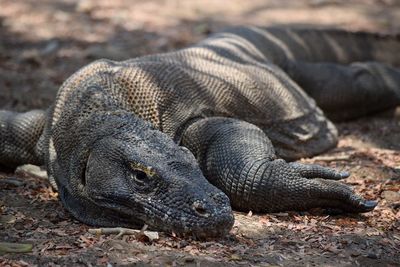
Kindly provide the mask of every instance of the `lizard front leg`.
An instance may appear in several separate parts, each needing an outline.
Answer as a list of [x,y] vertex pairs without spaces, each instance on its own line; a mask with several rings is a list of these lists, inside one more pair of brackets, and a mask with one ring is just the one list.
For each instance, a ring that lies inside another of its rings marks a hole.
[[264,132],[256,126],[240,120],[216,117],[199,120],[190,125],[184,133],[182,140],[182,144],[191,150],[195,155],[206,178],[213,184],[225,192],[230,199],[233,208],[244,211],[251,210],[257,212],[275,212],[291,210],[305,210],[317,207],[337,209],[348,212],[366,212],[372,210],[376,205],[376,201],[368,201],[353,193],[350,187],[336,180],[348,177],[348,173],[335,171],[331,169],[316,165],[307,165],[299,163],[288,163],[281,159],[276,158],[272,144]]

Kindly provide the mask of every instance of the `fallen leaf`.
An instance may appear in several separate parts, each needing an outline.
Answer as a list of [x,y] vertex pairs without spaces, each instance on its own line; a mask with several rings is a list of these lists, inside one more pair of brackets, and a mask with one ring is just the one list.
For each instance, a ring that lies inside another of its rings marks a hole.
[[0,252],[11,253],[25,253],[30,252],[32,251],[33,245],[32,244],[14,243],[4,242],[0,242]]
[[233,254],[230,256],[230,260],[234,261],[238,261],[243,259],[239,256],[240,255],[235,254]]

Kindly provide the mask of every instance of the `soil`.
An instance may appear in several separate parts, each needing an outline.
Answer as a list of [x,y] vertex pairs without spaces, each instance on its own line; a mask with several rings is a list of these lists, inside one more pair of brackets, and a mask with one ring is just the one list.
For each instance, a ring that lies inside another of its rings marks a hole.
[[[34,246],[29,253],[0,253],[0,266],[110,266],[129,265],[150,266],[154,265],[171,266],[228,266],[232,265],[257,266],[400,266],[400,109],[357,120],[338,124],[340,139],[339,146],[328,153],[303,161],[350,171],[353,175],[345,181],[366,198],[379,200],[379,205],[374,211],[363,214],[329,215],[320,210],[261,215],[235,212],[235,224],[230,234],[222,239],[201,241],[180,238],[161,233],[158,239],[150,241],[145,235],[136,236],[94,235],[87,231],[91,228],[75,220],[66,212],[46,179],[21,171],[13,173],[3,169],[0,173],[0,251],[3,242],[26,243]],[[35,108],[46,108],[54,98],[58,88],[64,80],[79,68],[98,58],[123,59],[151,53],[164,52],[185,46],[227,26],[242,24],[266,25],[296,25],[318,27],[330,27],[391,33],[400,32],[400,3],[395,0],[282,0],[224,1],[142,0],[132,1],[82,0],[0,0],[0,109],[23,111]]]

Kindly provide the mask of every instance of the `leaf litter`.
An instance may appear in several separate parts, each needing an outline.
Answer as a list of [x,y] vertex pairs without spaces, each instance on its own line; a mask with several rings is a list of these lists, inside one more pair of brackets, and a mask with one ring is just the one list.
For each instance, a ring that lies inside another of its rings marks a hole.
[[[399,266],[400,260],[400,141],[399,110],[393,114],[381,114],[370,118],[339,124],[340,136],[339,147],[328,153],[309,159],[303,159],[303,163],[316,163],[353,173],[344,181],[368,199],[376,199],[380,202],[374,211],[364,214],[329,215],[318,209],[307,212],[287,212],[275,214],[235,213],[235,224],[230,234],[221,239],[201,241],[181,238],[163,233],[154,238],[142,234],[120,235],[117,240],[118,232],[108,235],[90,233],[92,228],[77,221],[62,207],[57,195],[39,169],[26,168],[14,173],[6,172],[0,174],[0,247],[22,249],[21,253],[0,252],[0,266],[110,266],[139,263],[153,265],[176,266],[230,265],[327,266]],[[166,1],[160,10],[161,1],[103,1],[54,1],[55,5],[48,5],[43,1],[20,1],[2,0],[0,19],[0,106],[7,109],[20,110],[45,107],[51,102],[59,85],[78,68],[100,57],[118,59],[171,50],[192,43],[229,24],[248,23],[277,23],[273,19],[279,17],[278,23],[304,22],[303,17],[334,25],[338,19],[331,10],[346,10],[343,24],[348,28],[375,30],[400,30],[398,21],[389,21],[389,13],[399,9],[388,1],[367,1],[349,0],[345,4],[325,0],[323,5],[310,5],[310,1],[304,0],[283,4],[279,1],[231,1],[229,6],[218,6],[219,1],[187,2],[180,8],[174,8],[174,1]],[[369,6],[382,10],[382,17],[375,12],[373,17],[364,18],[359,14],[366,14]],[[211,10],[218,10],[223,15],[220,22],[209,18]],[[276,7],[264,10],[270,15],[257,16],[263,13],[262,5]],[[253,12],[247,21],[244,13],[253,7]],[[353,16],[347,21],[346,13]]]

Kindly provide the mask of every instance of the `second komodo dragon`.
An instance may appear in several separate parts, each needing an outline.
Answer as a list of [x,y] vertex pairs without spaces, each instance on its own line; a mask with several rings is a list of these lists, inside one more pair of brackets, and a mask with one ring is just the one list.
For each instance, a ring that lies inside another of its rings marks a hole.
[[195,45],[173,52],[141,57],[121,62],[99,60],[79,70],[62,85],[54,103],[46,112],[37,110],[24,113],[0,111],[0,164],[11,167],[27,163],[46,165],[50,181],[57,188],[63,205],[79,220],[90,225],[137,227],[147,224],[154,229],[201,237],[222,235],[228,232],[233,224],[232,208],[240,211],[275,212],[290,210],[305,210],[316,207],[330,208],[347,212],[366,212],[374,209],[377,203],[357,195],[346,185],[335,180],[346,178],[349,174],[316,165],[307,165],[290,161],[305,157],[312,157],[337,145],[337,130],[330,120],[346,120],[393,107],[400,103],[400,55],[400,37],[363,33],[353,33],[337,30],[316,30],[277,28],[237,27],[214,35]]

